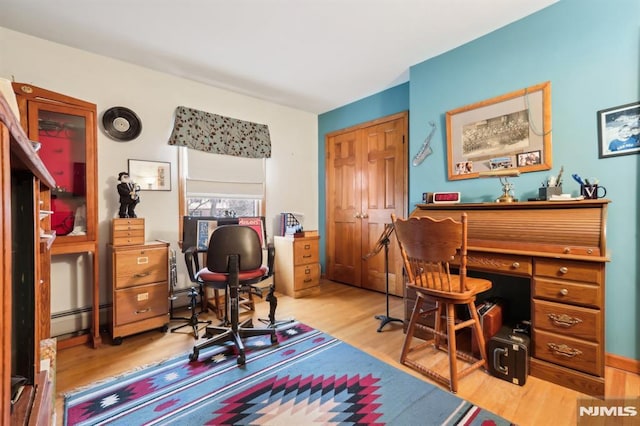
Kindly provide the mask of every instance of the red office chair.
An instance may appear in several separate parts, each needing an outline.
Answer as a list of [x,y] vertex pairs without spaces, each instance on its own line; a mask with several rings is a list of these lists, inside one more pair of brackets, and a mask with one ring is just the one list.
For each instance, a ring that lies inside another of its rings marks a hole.
[[207,286],[220,289],[225,287],[227,295],[225,304],[230,312],[229,326],[212,326],[206,327],[206,336],[211,338],[202,344],[194,346],[193,353],[188,357],[192,361],[197,360],[201,349],[230,342],[234,344],[238,352],[237,364],[241,365],[245,364],[245,349],[242,339],[251,336],[270,335],[272,344],[277,343],[276,329],[272,327],[268,328],[253,328],[251,317],[240,324],[239,319],[239,291],[264,279],[269,273],[268,267],[262,265],[262,249],[259,237],[255,230],[249,227],[236,225],[219,226],[212,234],[208,245],[207,258],[207,267],[199,270],[195,276]]

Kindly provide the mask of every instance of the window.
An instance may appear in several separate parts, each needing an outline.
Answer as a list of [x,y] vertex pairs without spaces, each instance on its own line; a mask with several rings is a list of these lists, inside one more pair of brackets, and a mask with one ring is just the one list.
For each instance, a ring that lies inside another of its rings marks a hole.
[[264,215],[265,170],[266,159],[248,158],[209,153],[197,150],[181,147],[179,161],[180,181],[185,183],[181,185],[180,215],[231,217],[237,217],[248,216],[252,217]]
[[190,216],[205,216],[228,217],[254,217],[261,216],[261,208],[262,200],[251,198],[222,198],[218,196],[205,197],[201,196],[197,196],[191,197],[187,196],[186,205],[186,214]]

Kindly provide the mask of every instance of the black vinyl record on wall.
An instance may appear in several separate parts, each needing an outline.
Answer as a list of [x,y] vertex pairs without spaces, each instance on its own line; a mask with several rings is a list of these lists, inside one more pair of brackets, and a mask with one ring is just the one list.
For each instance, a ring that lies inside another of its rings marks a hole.
[[111,138],[117,141],[131,141],[140,135],[142,128],[140,119],[133,111],[127,108],[118,106],[110,108],[103,113],[102,122],[105,133]]

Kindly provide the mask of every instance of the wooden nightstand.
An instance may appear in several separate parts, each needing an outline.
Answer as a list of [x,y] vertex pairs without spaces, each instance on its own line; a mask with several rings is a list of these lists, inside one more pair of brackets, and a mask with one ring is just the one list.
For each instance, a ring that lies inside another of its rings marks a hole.
[[290,237],[282,237],[274,236],[275,256],[275,269],[274,273],[276,286],[276,290],[290,296],[297,298],[317,294],[320,289],[319,236],[313,236],[296,238]]

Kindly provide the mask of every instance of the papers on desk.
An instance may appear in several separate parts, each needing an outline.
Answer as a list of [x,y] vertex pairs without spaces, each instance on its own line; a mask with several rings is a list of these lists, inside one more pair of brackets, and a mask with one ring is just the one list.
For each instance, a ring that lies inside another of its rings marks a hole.
[[571,194],[562,194],[558,195],[551,195],[551,196],[548,201],[576,201],[583,200],[585,196],[582,196],[572,197]]

